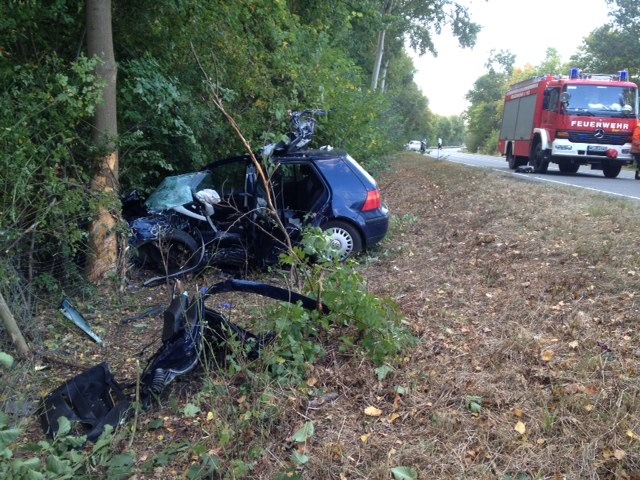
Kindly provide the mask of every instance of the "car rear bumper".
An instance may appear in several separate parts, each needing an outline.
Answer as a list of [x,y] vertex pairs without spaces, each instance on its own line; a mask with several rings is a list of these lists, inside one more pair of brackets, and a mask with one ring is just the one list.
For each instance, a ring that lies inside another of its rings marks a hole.
[[365,219],[365,225],[363,226],[365,247],[370,247],[383,240],[388,232],[389,228],[390,220],[389,212],[387,207],[383,206],[382,208],[373,212],[367,212]]

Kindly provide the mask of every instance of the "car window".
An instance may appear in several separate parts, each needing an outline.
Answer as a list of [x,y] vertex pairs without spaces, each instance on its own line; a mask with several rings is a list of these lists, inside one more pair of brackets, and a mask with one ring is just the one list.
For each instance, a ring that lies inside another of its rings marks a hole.
[[210,180],[210,176],[208,172],[195,172],[181,175],[166,177],[152,194],[146,199],[145,204],[149,210],[163,210],[183,205],[192,202],[194,192],[203,188],[209,188]]
[[212,184],[209,188],[216,190],[222,196],[228,196],[237,193],[243,193],[245,188],[246,164],[244,161],[239,161],[230,163],[215,165],[210,169],[211,172]]
[[362,177],[364,177],[369,184],[370,187],[377,188],[377,184],[375,179],[352,157],[348,154],[344,157],[346,162],[351,166],[351,168],[358,171]]
[[295,211],[303,215],[314,210],[316,203],[324,197],[326,193],[326,189],[318,174],[312,166],[305,163],[293,164],[280,165],[279,171],[282,188],[282,203],[285,209]]

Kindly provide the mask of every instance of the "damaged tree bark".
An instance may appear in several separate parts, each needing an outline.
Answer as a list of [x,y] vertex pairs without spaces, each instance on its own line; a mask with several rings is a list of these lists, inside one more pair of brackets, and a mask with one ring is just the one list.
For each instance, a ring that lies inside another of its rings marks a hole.
[[10,310],[4,299],[3,295],[0,292],[0,317],[2,320],[3,324],[10,336],[10,337],[16,348],[20,357],[24,358],[29,355],[30,350]]
[[88,261],[85,273],[90,282],[99,282],[107,274],[117,269],[118,247],[116,227],[117,219],[112,210],[117,203],[118,179],[118,154],[115,143],[117,132],[116,99],[116,84],[117,68],[114,55],[111,20],[111,0],[86,0],[87,39],[88,57],[98,57],[101,61],[96,70],[97,77],[105,81],[103,96],[104,102],[96,108],[93,125],[93,143],[101,153],[98,163],[97,171],[91,183],[91,192],[98,197],[99,204],[97,218],[93,221],[89,233],[89,242]]

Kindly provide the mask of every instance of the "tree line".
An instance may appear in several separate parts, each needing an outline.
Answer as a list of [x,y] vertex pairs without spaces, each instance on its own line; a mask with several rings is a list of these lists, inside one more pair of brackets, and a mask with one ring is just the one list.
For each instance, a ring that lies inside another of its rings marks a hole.
[[472,22],[465,7],[451,0],[378,0],[322,2],[307,0],[244,0],[240,2],[189,0],[138,0],[34,1],[6,0],[0,7],[0,230],[0,291],[18,317],[32,313],[37,292],[60,293],[118,274],[123,259],[125,231],[119,218],[120,198],[134,188],[146,194],[167,175],[194,170],[225,156],[245,153],[244,146],[212,99],[219,98],[254,150],[287,131],[287,112],[318,107],[330,111],[320,127],[316,142],[343,147],[372,172],[383,167],[386,156],[398,150],[410,139],[445,135],[435,128],[440,120],[429,111],[428,101],[413,83],[413,65],[405,49],[406,42],[423,54],[433,50],[433,35],[449,27],[464,46],[472,46],[479,26]]

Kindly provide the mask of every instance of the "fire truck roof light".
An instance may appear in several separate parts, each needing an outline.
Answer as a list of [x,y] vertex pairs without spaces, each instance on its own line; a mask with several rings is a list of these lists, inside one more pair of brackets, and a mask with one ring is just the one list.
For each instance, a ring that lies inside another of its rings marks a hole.
[[618,74],[595,74],[583,72],[578,68],[571,68],[570,70],[569,79],[575,80],[576,79],[586,80],[615,81],[629,81],[629,72],[626,70],[621,70],[616,73]]

